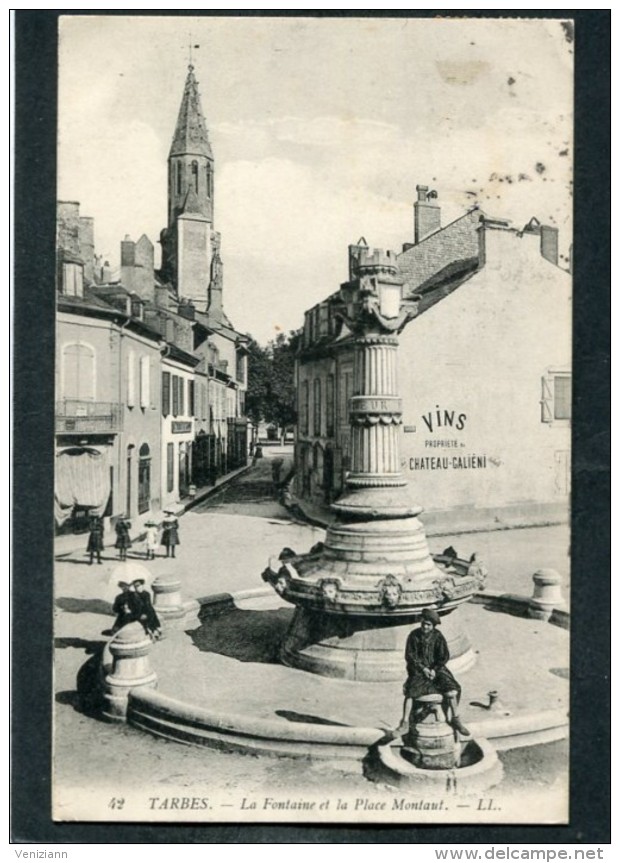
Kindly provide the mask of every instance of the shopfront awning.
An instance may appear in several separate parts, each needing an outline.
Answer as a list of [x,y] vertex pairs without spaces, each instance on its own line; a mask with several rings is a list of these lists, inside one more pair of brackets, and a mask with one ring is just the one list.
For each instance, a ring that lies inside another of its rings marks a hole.
[[103,515],[108,501],[111,489],[108,450],[100,451],[90,447],[71,447],[60,452],[56,457],[55,474],[55,517],[57,525],[61,525],[70,517],[75,505],[88,508],[93,515]]

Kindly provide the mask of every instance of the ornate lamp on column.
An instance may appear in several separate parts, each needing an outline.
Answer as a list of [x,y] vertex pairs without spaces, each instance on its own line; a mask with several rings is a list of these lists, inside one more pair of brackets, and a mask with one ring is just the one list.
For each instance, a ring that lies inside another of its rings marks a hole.
[[280,654],[286,664],[328,676],[371,681],[399,679],[404,676],[404,644],[422,609],[432,606],[444,617],[442,624],[452,657],[451,667],[462,670],[474,662],[474,654],[456,619],[455,610],[477,590],[476,578],[451,574],[437,567],[429,551],[423,525],[417,517],[423,509],[410,499],[407,482],[400,472],[399,439],[402,410],[397,381],[398,334],[417,313],[417,303],[402,298],[402,283],[393,253],[357,246],[351,281],[341,286],[335,309],[354,337],[354,393],[349,404],[351,431],[351,467],[345,492],[331,507],[338,517],[327,531],[325,544],[318,552],[288,558],[277,571],[268,569],[263,575],[284,599],[298,606]]

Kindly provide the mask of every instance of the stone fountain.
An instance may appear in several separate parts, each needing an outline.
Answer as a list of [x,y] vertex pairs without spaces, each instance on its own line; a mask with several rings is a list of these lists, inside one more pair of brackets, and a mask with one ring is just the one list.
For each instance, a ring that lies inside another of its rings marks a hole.
[[442,617],[442,629],[450,648],[452,670],[462,671],[474,664],[475,656],[459,622],[458,608],[481,587],[477,570],[463,572],[439,565],[430,554],[423,524],[418,518],[423,508],[412,501],[406,481],[400,471],[399,442],[402,408],[397,381],[398,335],[417,314],[417,301],[402,298],[403,285],[393,253],[358,246],[350,281],[342,285],[336,299],[336,312],[354,339],[354,393],[349,402],[351,433],[351,467],[343,495],[330,506],[336,517],[327,530],[325,541],[301,556],[286,548],[262,575],[284,599],[297,607],[282,645],[281,660],[287,665],[326,676],[367,681],[404,680],[404,645],[407,637],[425,607],[435,608]]

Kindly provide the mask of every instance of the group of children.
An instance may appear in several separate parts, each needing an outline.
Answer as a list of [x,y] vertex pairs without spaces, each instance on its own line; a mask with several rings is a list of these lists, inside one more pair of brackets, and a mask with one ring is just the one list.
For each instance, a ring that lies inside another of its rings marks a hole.
[[[147,560],[155,559],[155,553],[159,545],[163,545],[166,550],[166,557],[175,557],[176,546],[180,544],[178,520],[173,511],[165,511],[163,520],[161,524],[161,538],[159,534],[159,525],[151,519],[145,523],[145,537],[144,542],[145,556]],[[98,564],[102,564],[101,553],[104,547],[103,540],[104,532],[103,521],[100,516],[93,516],[90,521],[87,551],[90,557],[88,564],[92,566],[95,556]],[[127,549],[132,546],[132,541],[130,536],[131,522],[123,516],[118,519],[115,525],[116,540],[114,546],[118,551],[120,560],[127,560]]]
[[116,634],[121,628],[133,622],[140,622],[148,635],[154,640],[161,638],[161,624],[152,604],[150,594],[145,588],[145,579],[137,579],[130,583],[119,580],[118,585],[121,589],[121,593],[115,598],[113,605],[113,611],[116,615],[116,619],[112,629],[112,634]]

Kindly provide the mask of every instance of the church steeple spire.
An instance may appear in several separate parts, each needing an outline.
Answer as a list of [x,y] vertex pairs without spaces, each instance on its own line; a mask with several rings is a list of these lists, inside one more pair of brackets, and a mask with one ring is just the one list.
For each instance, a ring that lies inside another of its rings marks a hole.
[[207,302],[213,241],[214,201],[214,161],[193,66],[190,62],[178,116],[168,159],[168,225],[161,234],[162,252],[162,273],[174,286],[178,295],[194,301],[197,307]]
[[213,223],[214,185],[214,160],[202,107],[193,65],[189,63],[183,95],[168,159],[168,169],[169,211],[168,226],[172,227],[175,220],[183,213],[188,194],[191,188],[195,196],[194,211],[202,214],[209,222]]
[[183,155],[202,155],[213,160],[213,155],[209,140],[193,65],[189,63],[184,91],[170,152],[169,157]]

